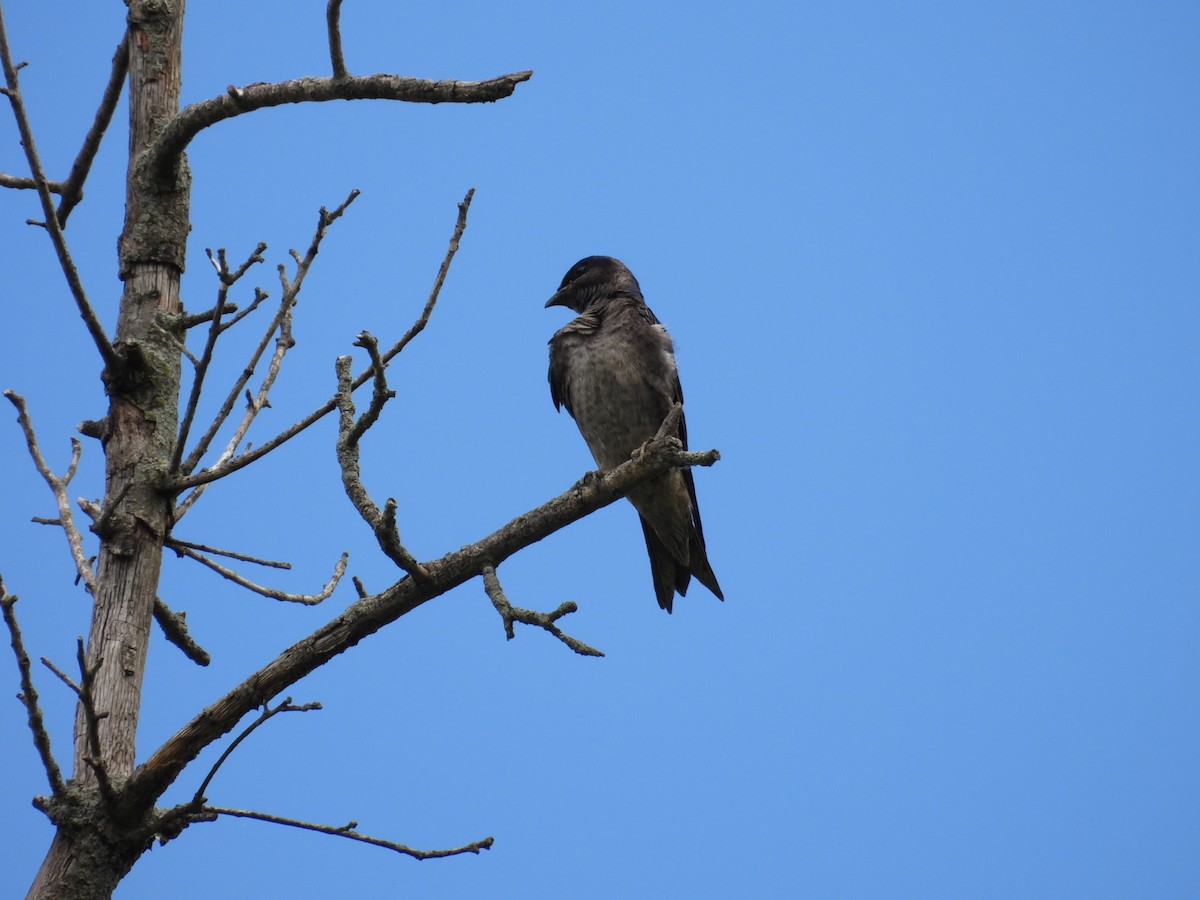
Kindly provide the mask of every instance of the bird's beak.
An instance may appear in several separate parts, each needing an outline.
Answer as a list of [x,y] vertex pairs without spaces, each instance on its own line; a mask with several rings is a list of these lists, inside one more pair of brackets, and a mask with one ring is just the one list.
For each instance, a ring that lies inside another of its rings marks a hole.
[[549,308],[553,306],[562,306],[566,305],[566,300],[561,291],[559,291],[546,301],[544,308]]

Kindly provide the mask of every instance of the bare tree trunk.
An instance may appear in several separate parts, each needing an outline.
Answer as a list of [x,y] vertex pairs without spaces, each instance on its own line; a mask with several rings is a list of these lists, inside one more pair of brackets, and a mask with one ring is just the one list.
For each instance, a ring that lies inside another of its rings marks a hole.
[[[77,787],[96,788],[100,776],[118,784],[133,772],[142,683],[171,498],[159,489],[168,469],[177,432],[181,355],[179,283],[186,250],[190,180],[185,161],[164,177],[138,168],[139,157],[155,136],[155,127],[179,110],[183,0],[172,3],[133,0],[129,12],[130,163],[128,172],[126,221],[120,244],[120,269],[125,283],[114,346],[120,363],[103,374],[110,400],[105,430],[106,485],[93,616],[87,648],[87,665],[96,669],[92,692],[96,709],[107,714],[98,723],[100,757],[95,760],[82,703],[76,715],[74,777]],[[32,898],[108,896],[144,848],[121,848],[121,836],[60,821],[56,837],[29,894]],[[99,801],[95,790],[87,792],[91,803]]]

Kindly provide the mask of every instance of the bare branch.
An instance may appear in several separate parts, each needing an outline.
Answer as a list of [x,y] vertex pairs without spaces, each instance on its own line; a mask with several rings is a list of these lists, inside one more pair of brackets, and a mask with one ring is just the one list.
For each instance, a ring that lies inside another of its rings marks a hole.
[[[429,296],[420,316],[398,342],[382,356],[385,364],[402,351],[426,326],[436,304],[453,259],[457,252],[467,223],[467,216],[475,191],[473,187],[467,191],[463,201],[458,204],[458,218],[448,246],[447,252],[440,266]],[[370,371],[362,373],[355,381],[354,386],[356,390],[370,375]]]
[[96,712],[92,690],[96,675],[105,661],[99,657],[91,667],[87,665],[83,639],[78,637],[76,659],[81,675],[80,683],[76,683],[45,656],[40,661],[77,695],[84,715],[89,754],[82,758],[94,772],[102,799],[111,808],[115,807],[117,799],[109,777],[103,756],[99,733],[99,722],[108,716],[107,712]]
[[167,640],[181,650],[187,658],[201,666],[208,666],[212,657],[191,637],[186,625],[186,616],[185,612],[174,613],[161,598],[156,597],[153,612],[154,617]]
[[128,68],[128,32],[123,36],[114,54],[110,76],[94,119],[62,190],[62,198],[56,213],[57,220],[63,228],[71,211],[84,198],[82,189],[121,96]]
[[344,59],[340,29],[340,8],[343,0],[329,0],[327,7],[327,25],[332,71],[335,79],[348,77],[348,73]]
[[[211,362],[217,339],[227,326],[222,324],[221,319],[225,309],[229,287],[236,283],[254,263],[263,263],[262,253],[267,245],[261,241],[254,251],[236,272],[229,272],[224,249],[218,250],[218,261],[214,261],[220,283],[217,299],[212,311],[211,323],[206,343],[196,367],[188,399],[170,464],[170,471],[178,471],[183,450],[190,432],[208,368]],[[213,253],[208,250],[209,259],[213,261]]]
[[[225,462],[193,474],[184,474],[168,486],[171,490],[179,491],[203,485],[223,477],[246,466],[282,445],[338,407],[337,394],[312,413],[272,439]],[[412,339],[424,329],[438,300],[443,283],[466,227],[467,215],[474,192],[472,187],[459,205],[458,219],[447,251],[428,299],[420,317],[402,338],[386,352],[380,355],[385,365],[403,350]],[[373,376],[373,367],[361,373],[351,384],[355,390]]]
[[4,71],[7,88],[4,92],[12,107],[29,167],[42,207],[46,228],[49,233],[69,288],[87,328],[107,368],[116,369],[118,362],[116,354],[87,295],[67,246],[37,149],[31,126],[24,106],[16,67],[12,60],[2,10],[0,10],[0,58]]
[[[258,394],[258,401],[250,403],[241,423],[222,454],[212,468],[217,469],[232,458],[242,439],[260,410],[266,406],[267,395],[277,376],[284,356],[294,343],[291,337],[291,315],[304,281],[330,225],[343,215],[348,207],[361,193],[356,189],[351,192],[343,203],[330,213],[324,206],[320,210],[317,228],[306,254],[298,263],[294,279],[289,282],[281,265],[279,269],[283,290],[280,308],[241,376],[232,388],[215,420],[179,468],[183,475],[191,473],[202,457],[231,410],[235,399],[250,377],[272,334],[279,330],[275,352]],[[181,517],[203,492],[195,491],[177,509],[175,518]]]
[[200,552],[223,556],[241,561],[248,562],[265,567],[291,570],[292,564],[285,561],[274,561],[239,553],[234,551],[224,550],[206,545],[182,540],[173,536],[165,540],[165,545],[174,548],[185,548],[195,550]]
[[195,551],[184,547],[176,547],[178,553],[199,562],[237,584],[263,596],[280,601],[299,603],[305,605],[317,605],[330,596],[345,573],[349,554],[343,553],[335,567],[333,574],[321,592],[311,595],[293,594],[261,586]]
[[[292,345],[290,334],[293,299],[285,295],[281,300],[278,309],[240,374],[231,387],[216,415],[187,458],[178,465],[178,469],[186,473],[199,462],[228,418],[271,340],[275,336],[275,350],[263,382],[268,388],[274,381],[282,364],[283,357]],[[236,440],[231,439],[220,458],[225,458],[233,453],[259,410],[251,399],[247,404],[247,411],[236,434]],[[183,510],[177,511],[177,517],[192,504],[188,502]],[[182,443],[178,443],[176,452],[181,455]]]
[[150,802],[159,796],[202,749],[235,726],[246,713],[279,694],[307,674],[396,619],[478,575],[488,565],[495,567],[512,555],[564,527],[620,499],[637,486],[675,467],[713,465],[721,457],[717,451],[685,452],[679,440],[673,437],[651,442],[640,455],[613,470],[588,473],[565,492],[537,508],[518,517],[489,536],[423,565],[430,579],[403,578],[379,593],[356,601],[337,617],[296,643],[207,708],[162,745],[137,769],[125,787],[131,802]]
[[67,487],[75,474],[81,456],[82,446],[77,438],[71,438],[72,450],[72,459],[64,476],[55,476],[42,456],[24,397],[6,389],[3,394],[18,410],[18,422],[24,433],[29,451],[37,469],[54,494],[59,513],[58,522],[64,530],[79,578],[83,580],[88,591],[94,593],[94,573],[83,546],[82,535],[74,521],[72,508],[67,493]]
[[485,591],[503,620],[507,639],[511,640],[515,637],[514,622],[538,626],[549,632],[577,653],[586,656],[603,657],[604,653],[562,632],[554,623],[565,615],[576,612],[579,607],[572,601],[566,601],[551,613],[541,613],[512,606],[504,593],[494,567],[486,564],[482,569]]
[[468,853],[478,854],[482,850],[491,849],[495,838],[489,837],[460,847],[441,850],[422,850],[360,833],[355,830],[357,823],[353,821],[342,827],[326,826],[268,814],[222,807],[204,806],[203,811],[213,814],[245,818],[300,828],[325,834],[347,838],[391,850],[418,859],[440,858]]
[[[378,419],[386,402],[395,397],[395,391],[388,389],[386,378],[386,367],[380,356],[377,339],[367,331],[362,331],[356,338],[354,345],[366,349],[372,364],[371,368],[374,374],[372,398],[368,408],[344,435],[344,442],[349,447],[356,446],[361,437]],[[344,402],[350,400],[349,358],[343,357],[346,361],[344,376],[345,391],[343,385],[342,371],[339,367],[339,398]],[[353,416],[353,406],[350,405],[350,415]]]
[[338,400],[340,408],[339,431],[335,446],[346,494],[365,522],[372,528],[381,549],[395,563],[415,578],[427,579],[428,575],[420,564],[401,543],[396,520],[396,504],[393,498],[387,501],[387,513],[382,513],[371,498],[361,480],[358,443],[362,433],[376,421],[384,403],[395,394],[387,388],[384,364],[380,358],[375,340],[368,332],[362,332],[355,343],[366,348],[373,361],[374,386],[371,407],[356,422],[350,374],[350,356],[338,357],[335,365],[338,382]]
[[222,326],[222,332],[227,330],[255,311],[263,301],[269,298],[269,293],[262,290],[256,286],[254,300],[243,310],[238,311],[234,304],[227,304],[227,311],[236,313],[231,319]]
[[[0,187],[15,189],[24,189],[37,190],[37,182],[32,178],[25,176],[16,176],[5,173],[0,173]],[[57,181],[46,181],[46,187],[53,194],[61,194],[64,190],[64,183]],[[8,93],[5,91],[0,91],[0,93]]]
[[298,706],[292,704],[290,696],[273,708],[264,702],[262,714],[234,739],[217,760],[201,783],[193,797],[190,806],[199,807],[205,802],[205,792],[219,769],[240,743],[244,740],[260,726],[278,714],[288,712],[304,712],[323,709],[320,702],[312,702]]
[[0,576],[0,607],[10,635],[10,640],[20,674],[21,692],[18,697],[26,708],[27,722],[53,794],[59,795],[65,787],[60,768],[52,755],[50,739],[38,700],[38,694],[32,680],[31,665],[15,615],[14,606],[19,598],[6,592],[2,576]]
[[293,103],[339,100],[376,99],[424,103],[471,103],[492,102],[511,95],[519,84],[532,78],[532,71],[522,71],[479,82],[457,81],[435,81],[381,73],[367,76],[306,77],[277,83],[257,83],[241,87],[230,86],[225,94],[187,106],[170,119],[153,145],[146,151],[140,164],[156,177],[166,172],[199,132],[221,121],[259,109]]

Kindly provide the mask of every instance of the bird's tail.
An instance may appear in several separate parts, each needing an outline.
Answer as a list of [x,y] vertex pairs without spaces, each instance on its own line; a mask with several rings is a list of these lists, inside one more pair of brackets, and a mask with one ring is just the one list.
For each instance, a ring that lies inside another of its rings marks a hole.
[[707,558],[705,545],[702,534],[697,528],[693,528],[690,537],[689,546],[691,574],[720,600],[724,602],[724,597],[715,575]]
[[689,546],[690,565],[678,562],[644,517],[640,517],[651,566],[655,590],[659,606],[670,614],[673,610],[673,600],[675,593],[685,596],[692,575],[722,601],[724,597],[707,558],[702,535],[694,527],[690,533]]

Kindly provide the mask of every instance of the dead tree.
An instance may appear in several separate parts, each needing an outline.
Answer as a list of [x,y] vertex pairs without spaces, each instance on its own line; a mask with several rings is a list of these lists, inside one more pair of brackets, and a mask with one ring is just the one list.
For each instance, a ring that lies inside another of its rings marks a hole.
[[[359,457],[365,436],[392,396],[386,366],[426,327],[467,222],[471,191],[459,205],[457,222],[425,306],[408,331],[386,347],[365,331],[355,341],[365,358],[357,376],[348,355],[337,359],[330,395],[299,422],[250,449],[243,440],[266,400],[290,346],[295,302],[327,232],[356,198],[355,191],[333,210],[322,209],[308,250],[279,268],[279,296],[255,350],[210,424],[196,421],[214,348],[222,336],[268,302],[261,289],[243,310],[228,301],[229,289],[265,258],[262,244],[244,262],[232,263],[223,251],[209,254],[220,285],[212,308],[184,310],[179,289],[188,235],[191,180],[185,151],[194,137],[224,120],[285,103],[369,99],[424,103],[484,103],[506,98],[533,73],[524,71],[479,82],[433,81],[387,74],[352,75],[345,64],[339,27],[340,0],[330,0],[326,14],[332,75],[237,87],[181,110],[179,100],[184,3],[129,0],[128,18],[94,122],[66,179],[52,181],[42,166],[21,93],[18,70],[0,12],[0,45],[7,97],[24,147],[29,175],[0,174],[0,186],[36,194],[44,227],[99,359],[109,408],[104,419],[79,426],[103,448],[106,475],[101,504],[79,501],[99,542],[98,558],[88,559],[67,492],[84,447],[72,437],[73,459],[66,473],[56,476],[43,457],[26,402],[7,390],[32,457],[57,502],[57,518],[37,520],[61,527],[93,607],[90,635],[79,643],[74,673],[42,660],[78,698],[73,759],[68,777],[53,755],[16,614],[15,600],[0,579],[0,603],[19,667],[22,699],[50,792],[33,801],[56,825],[56,835],[29,894],[35,897],[105,898],[153,842],[167,843],[193,824],[231,816],[288,824],[370,843],[423,859],[490,848],[490,837],[448,849],[422,850],[359,833],[353,825],[333,827],[209,804],[204,794],[215,772],[246,735],[277,714],[314,708],[279,699],[297,680],[420,605],[480,576],[510,638],[516,622],[542,627],[581,655],[600,652],[561,631],[556,623],[576,607],[568,602],[548,614],[516,608],[506,599],[495,569],[510,555],[625,495],[631,488],[673,467],[713,464],[718,453],[685,453],[673,435],[678,408],[642,452],[618,469],[586,475],[569,490],[499,528],[483,539],[437,559],[419,561],[401,544],[396,501],[376,504],[359,477]],[[311,595],[286,594],[258,584],[237,570],[239,566],[280,564],[176,537],[173,529],[211,484],[265,458],[315,422],[335,412],[338,418],[337,455],[347,496],[398,571],[395,582],[375,594],[358,587],[358,601],[250,675],[138,763],[134,752],[151,621],[192,660],[206,665],[208,656],[158,594],[164,549],[212,568],[251,591],[276,599],[315,604],[332,594],[347,568],[344,555],[323,590]],[[115,332],[108,333],[73,262],[65,231],[123,88],[128,84],[131,134],[124,227],[119,242],[119,273],[124,285]],[[258,715],[231,741],[188,802],[165,808],[156,803],[201,751],[239,726],[258,709]],[[353,392],[370,383],[366,410],[357,412]],[[219,453],[213,443],[228,425],[234,430]],[[184,362],[193,369],[188,395],[182,393]],[[265,367],[253,389],[250,377]]]

